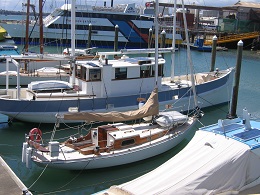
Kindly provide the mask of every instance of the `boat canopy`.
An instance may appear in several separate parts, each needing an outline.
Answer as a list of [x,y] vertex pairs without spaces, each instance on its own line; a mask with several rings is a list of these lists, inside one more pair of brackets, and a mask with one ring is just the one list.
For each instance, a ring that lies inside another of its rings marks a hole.
[[158,88],[155,88],[152,92],[148,100],[147,101],[140,109],[131,111],[121,112],[114,112],[116,111],[104,113],[86,112],[70,113],[64,114],[64,119],[67,120],[84,120],[89,122],[94,121],[112,122],[127,121],[138,119],[140,119],[144,117],[156,115],[159,113],[158,92]]
[[108,190],[115,191],[120,191],[127,192],[130,194],[191,194],[217,194],[221,193],[230,194],[234,194],[242,191],[247,188],[253,183],[260,182],[259,176],[260,172],[259,167],[260,160],[258,155],[251,150],[249,146],[233,139],[215,133],[199,130],[184,149],[165,163],[154,170],[144,175],[129,182],[117,186],[113,186]]

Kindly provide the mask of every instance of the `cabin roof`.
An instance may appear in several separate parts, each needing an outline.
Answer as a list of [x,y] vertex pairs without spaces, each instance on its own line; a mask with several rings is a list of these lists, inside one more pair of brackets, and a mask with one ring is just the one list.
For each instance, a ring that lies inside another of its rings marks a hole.
[[[154,65],[154,58],[146,57],[135,57],[133,58],[125,58],[117,60],[111,59],[112,60],[108,60],[108,64],[111,65],[116,68],[123,67],[130,67],[149,66]],[[77,64],[83,66],[87,68],[99,68],[103,66],[105,66],[105,62],[101,63],[98,61],[77,61],[76,65]],[[164,62],[164,58],[162,62],[161,59],[160,58],[159,60],[159,64]]]

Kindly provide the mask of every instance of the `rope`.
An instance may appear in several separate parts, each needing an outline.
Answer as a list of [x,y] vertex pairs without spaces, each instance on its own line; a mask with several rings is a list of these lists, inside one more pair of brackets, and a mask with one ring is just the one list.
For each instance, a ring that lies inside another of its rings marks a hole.
[[32,183],[30,187],[28,187],[28,190],[31,189],[32,186],[35,185],[35,184],[40,178],[45,171],[48,166],[49,163],[48,163],[43,170],[36,180]]

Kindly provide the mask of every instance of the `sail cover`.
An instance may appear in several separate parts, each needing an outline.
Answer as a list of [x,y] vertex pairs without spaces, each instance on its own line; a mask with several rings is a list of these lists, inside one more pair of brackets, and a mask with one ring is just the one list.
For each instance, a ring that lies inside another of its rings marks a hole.
[[89,122],[94,121],[113,122],[126,121],[138,119],[149,116],[156,115],[159,113],[158,92],[158,88],[155,88],[152,92],[149,98],[145,104],[140,108],[137,110],[122,112],[114,112],[116,111],[104,113],[86,112],[70,113],[64,114],[64,119],[67,120],[84,120]]
[[215,133],[199,130],[185,148],[172,158],[165,163],[154,170],[140,177],[126,183],[117,186],[113,186],[108,190],[108,194],[115,192],[118,194],[122,193],[135,194],[176,194],[217,194],[221,193],[228,194],[237,193],[247,188],[254,183],[259,182],[260,171],[259,167],[260,161],[259,157],[255,153],[251,151],[249,146],[240,142]]

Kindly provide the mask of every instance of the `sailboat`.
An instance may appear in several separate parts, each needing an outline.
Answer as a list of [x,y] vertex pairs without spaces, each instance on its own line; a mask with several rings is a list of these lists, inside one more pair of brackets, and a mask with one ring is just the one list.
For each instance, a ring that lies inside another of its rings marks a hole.
[[202,127],[197,131],[192,139],[185,148],[172,158],[154,170],[140,177],[126,183],[117,186],[113,186],[106,190],[96,194],[123,194],[127,192],[127,194],[218,194],[254,194],[260,187],[253,188],[260,184],[260,172],[259,168],[260,160],[260,146],[259,142],[260,136],[260,121],[250,120],[250,114],[246,108],[244,109],[241,117],[237,117],[236,110],[242,54],[243,42],[239,40],[238,45],[238,52],[235,81],[230,109],[230,111],[226,119],[219,119],[217,123]]
[[[62,116],[69,111],[101,112],[134,110],[138,108],[139,103],[146,101],[154,87],[155,74],[156,64],[158,64],[158,77],[157,81],[159,105],[162,107],[171,107],[175,110],[184,112],[196,107],[194,103],[190,101],[190,94],[192,90],[192,79],[194,79],[195,85],[201,108],[212,106],[225,103],[229,101],[228,95],[230,94],[234,73],[234,68],[229,68],[225,70],[219,70],[194,74],[194,78],[191,74],[179,75],[171,74],[171,77],[164,77],[164,70],[165,60],[160,55],[157,58],[144,56],[144,53],[154,53],[154,49],[131,50],[126,49],[115,52],[98,52],[99,60],[78,61],[74,60],[75,53],[70,54],[72,58],[71,63],[72,70],[70,76],[70,82],[61,86],[60,83],[48,82],[44,81],[30,84],[32,87],[22,88],[19,86],[15,89],[11,89],[0,91],[0,113],[9,116],[10,120],[16,120],[39,123],[55,123],[57,119],[63,121]],[[170,48],[160,48],[158,52],[172,52],[176,49]],[[74,23],[75,16],[72,17],[72,31],[75,30]],[[75,41],[72,41],[72,52],[75,52]],[[64,123],[74,123],[79,121],[68,120]],[[133,54],[142,56],[132,57]],[[76,40],[73,36],[71,40]],[[73,32],[70,35],[75,36]]]
[[[85,121],[88,123],[100,121],[105,122],[112,122],[105,125],[103,124],[95,128],[91,128],[87,134],[76,137],[72,136],[63,142],[54,141],[54,135],[46,146],[43,143],[41,130],[37,128],[32,129],[23,144],[22,161],[25,162],[27,167],[31,168],[31,161],[42,167],[76,170],[93,169],[109,167],[126,164],[146,159],[162,153],[174,147],[181,142],[196,123],[197,119],[201,114],[199,108],[186,115],[176,111],[159,112],[157,80],[156,75],[155,87],[145,104],[136,110],[121,112],[109,112],[105,113],[87,112],[80,112],[64,114],[64,120],[74,120]],[[127,123],[122,123],[122,121],[135,121],[139,119],[144,119],[144,122],[131,124]],[[158,45],[155,49],[155,58],[158,58]],[[195,84],[192,85],[193,93],[196,94]],[[155,75],[159,74],[156,67]],[[156,65],[158,68],[158,60],[156,60]],[[194,95],[194,101],[196,101],[196,95]],[[55,134],[56,128],[55,129],[52,135]]]

